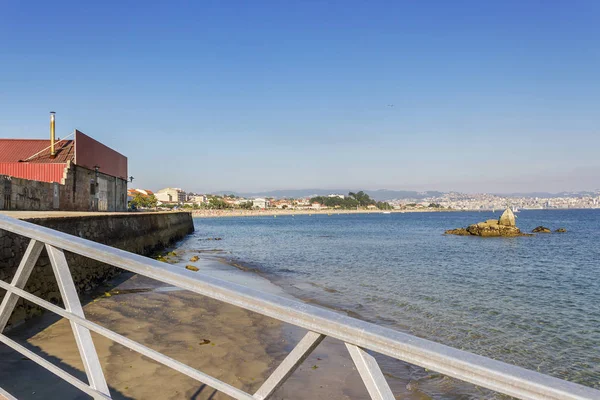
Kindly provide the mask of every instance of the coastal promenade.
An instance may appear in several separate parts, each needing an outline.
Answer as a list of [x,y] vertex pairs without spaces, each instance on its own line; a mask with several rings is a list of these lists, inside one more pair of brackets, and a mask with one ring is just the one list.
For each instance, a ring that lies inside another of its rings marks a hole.
[[24,220],[46,218],[60,218],[83,217],[119,216],[122,215],[137,215],[126,212],[93,212],[71,211],[10,211],[0,210],[0,214],[15,218]]

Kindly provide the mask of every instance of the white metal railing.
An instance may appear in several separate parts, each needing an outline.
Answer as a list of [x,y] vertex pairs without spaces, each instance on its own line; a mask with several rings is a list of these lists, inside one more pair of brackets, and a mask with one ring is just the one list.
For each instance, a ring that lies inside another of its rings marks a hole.
[[[0,229],[31,238],[30,242],[11,283],[0,281],[0,288],[7,291],[0,305],[0,341],[27,357],[96,399],[110,399],[111,395],[89,332],[95,332],[237,399],[254,400],[269,399],[327,335],[343,341],[372,399],[395,399],[392,392],[371,352],[379,353],[502,393],[523,399],[544,399],[567,400],[600,399],[600,391],[436,343],[293,300],[265,293],[243,286],[217,279],[205,274],[193,272],[121,250],[22,221],[0,215]],[[309,331],[255,393],[250,394],[149,348],[86,319],[65,258],[64,250],[108,264],[233,305],[306,329]],[[2,334],[19,296],[70,320],[89,383],[83,382]],[[40,253],[45,246],[66,308],[61,308],[23,290]],[[0,387],[0,400],[4,393]]]

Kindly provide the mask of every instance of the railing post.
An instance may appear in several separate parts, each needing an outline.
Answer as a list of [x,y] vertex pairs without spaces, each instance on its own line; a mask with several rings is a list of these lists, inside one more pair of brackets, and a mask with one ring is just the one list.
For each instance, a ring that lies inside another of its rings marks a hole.
[[[31,239],[11,282],[12,286],[23,290],[43,248],[44,244],[36,240]],[[3,332],[18,300],[18,296],[12,293],[7,291],[0,305],[0,333]]]
[[[70,320],[74,335],[84,366],[89,382],[91,387],[110,397],[110,392],[107,385],[91,335],[89,330]],[[57,248],[50,245],[46,244],[46,248],[58,285],[66,310],[84,319],[85,317],[63,250]]]
[[369,394],[373,400],[395,400],[394,396],[377,362],[374,357],[361,348],[351,344],[345,343],[348,350],[366,387]]

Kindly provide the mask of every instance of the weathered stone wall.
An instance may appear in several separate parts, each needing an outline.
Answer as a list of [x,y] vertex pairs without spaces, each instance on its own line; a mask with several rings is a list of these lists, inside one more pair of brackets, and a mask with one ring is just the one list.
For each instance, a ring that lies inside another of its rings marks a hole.
[[42,182],[0,175],[0,210],[15,210],[44,211],[51,210],[74,211],[127,211],[127,181],[122,179],[96,172],[83,167],[68,163],[61,183]]
[[[169,245],[175,241],[181,239],[194,230],[191,214],[183,212],[172,213],[134,213],[127,215],[120,214],[77,217],[28,219],[27,221],[63,232],[139,254],[148,255]],[[87,258],[66,253],[69,266],[77,289],[80,294],[88,291],[120,273],[119,269]],[[61,299],[51,266],[45,250],[44,249],[26,286],[26,290],[52,303],[59,304]],[[0,279],[10,283],[30,239],[0,230]],[[9,323],[14,324],[39,314],[43,311],[36,306],[20,299]],[[0,300],[4,295],[4,291],[0,288]]]

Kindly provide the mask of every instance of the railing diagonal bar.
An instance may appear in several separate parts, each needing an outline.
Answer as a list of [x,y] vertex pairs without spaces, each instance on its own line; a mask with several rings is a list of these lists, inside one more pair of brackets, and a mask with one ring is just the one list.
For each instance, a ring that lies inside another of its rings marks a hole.
[[[44,244],[34,239],[31,239],[11,282],[12,286],[22,289],[24,288],[35,265],[44,246]],[[18,300],[17,296],[10,292],[7,292],[0,305],[0,333],[3,332],[8,322]]]
[[326,337],[324,335],[309,331],[300,341],[276,369],[267,379],[254,395],[253,397],[260,400],[264,400],[270,398],[277,388],[279,388],[287,379],[302,363],[314,350],[322,341]]
[[[89,330],[73,321],[70,321],[76,343],[80,353],[89,382],[91,387],[109,396],[110,398],[110,392],[104,376],[100,362]],[[46,244],[46,248],[66,310],[84,319],[85,317],[82,306],[77,293],[63,250],[57,248],[50,245]]]
[[21,289],[15,288],[4,282],[0,281],[0,287],[9,291],[25,299],[58,315],[78,324],[109,339],[141,354],[155,361],[173,369],[216,389],[238,400],[253,400],[254,398],[249,394],[228,384],[178,361],[145,346],[86,319],[80,317]]
[[95,399],[111,399],[111,397],[92,388],[87,384],[61,369],[45,359],[4,335],[0,333],[0,341],[18,352],[61,378],[67,382],[93,397]]
[[373,400],[395,400],[394,396],[375,358],[364,350],[354,345],[346,343],[345,344],[366,387],[369,394]]
[[0,400],[17,400],[15,397],[1,388],[0,389]]

